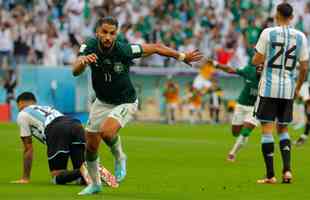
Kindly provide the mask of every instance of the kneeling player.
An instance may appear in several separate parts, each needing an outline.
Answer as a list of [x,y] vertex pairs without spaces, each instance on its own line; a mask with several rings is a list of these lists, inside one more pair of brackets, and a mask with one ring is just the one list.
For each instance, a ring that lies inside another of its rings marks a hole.
[[[23,177],[19,180],[13,182],[16,183],[29,183],[32,164],[33,152],[32,135],[42,143],[47,145],[48,165],[55,184],[65,184],[74,181],[79,181],[79,183],[91,183],[90,177],[88,179],[87,171],[83,164],[84,163],[85,143],[84,129],[79,121],[63,115],[62,113],[48,106],[42,106],[36,105],[36,98],[31,92],[24,92],[17,97],[17,105],[20,112],[18,113],[17,122],[20,127],[20,134],[24,148]],[[72,162],[73,170],[68,170],[67,165],[69,156]],[[102,173],[106,173],[106,171],[102,169]]]
[[245,85],[238,98],[238,103],[234,111],[232,122],[232,132],[234,136],[238,136],[237,140],[228,155],[228,161],[234,161],[237,153],[240,149],[247,141],[248,137],[254,128],[257,126],[258,122],[253,116],[254,109],[254,105],[256,101],[257,95],[258,85],[260,77],[261,72],[261,68],[256,68],[252,66],[247,66],[241,69],[237,69],[232,67],[227,66],[218,64],[213,61],[209,61],[217,68],[229,73],[233,74],[237,74],[244,78]]

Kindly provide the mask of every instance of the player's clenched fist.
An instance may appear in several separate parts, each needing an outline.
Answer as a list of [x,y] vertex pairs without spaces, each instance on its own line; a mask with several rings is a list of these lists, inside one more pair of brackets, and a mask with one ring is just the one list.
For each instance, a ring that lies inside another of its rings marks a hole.
[[85,65],[93,63],[97,61],[97,57],[96,54],[93,53],[85,56],[79,56],[79,58],[78,58],[80,63],[83,65]]

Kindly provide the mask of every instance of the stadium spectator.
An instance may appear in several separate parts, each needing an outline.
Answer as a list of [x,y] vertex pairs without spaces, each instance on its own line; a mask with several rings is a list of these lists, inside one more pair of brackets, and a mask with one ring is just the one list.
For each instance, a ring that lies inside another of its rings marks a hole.
[[8,104],[12,103],[10,102],[15,99],[15,88],[17,84],[17,81],[15,71],[13,69],[9,69],[7,72],[7,74],[4,83],[4,88],[6,91],[6,103]]
[[[0,65],[5,60],[16,60],[17,64],[24,63],[51,65],[64,65],[60,51],[61,47],[66,46],[66,50],[61,52],[74,52],[76,47],[88,37],[93,35],[94,23],[98,17],[113,14],[119,21],[121,25],[131,24],[122,38],[132,43],[159,42],[174,48],[182,48],[186,46],[195,47],[201,50],[208,57],[216,58],[216,50],[223,49],[225,54],[228,45],[233,47],[235,51],[231,58],[225,60],[230,64],[237,67],[246,65],[253,52],[253,47],[262,29],[272,24],[270,17],[275,11],[274,6],[283,1],[261,0],[246,1],[202,0],[191,1],[185,0],[159,0],[153,1],[131,0],[72,0],[50,1],[31,1],[21,0],[17,1],[0,1],[0,22],[1,26],[0,41],[7,45],[0,45]],[[292,4],[297,12],[293,25],[297,28],[302,30],[309,36],[310,30],[308,25],[310,18],[310,1],[292,0]],[[135,64],[149,66],[172,66],[177,63],[166,60],[155,58],[149,58]],[[58,53],[53,59],[45,59],[50,52],[45,49],[52,45],[57,45]],[[57,35],[54,39],[47,38],[53,31]],[[14,59],[10,59],[8,52],[14,52]]]
[[10,24],[7,22],[0,22],[0,68],[7,68],[11,63],[11,58],[13,51],[13,43],[12,32]]
[[176,120],[176,113],[177,109],[179,106],[179,85],[175,82],[172,80],[170,79],[166,82],[164,91],[163,94],[164,98],[165,96],[166,108],[166,115],[168,124],[175,124]]

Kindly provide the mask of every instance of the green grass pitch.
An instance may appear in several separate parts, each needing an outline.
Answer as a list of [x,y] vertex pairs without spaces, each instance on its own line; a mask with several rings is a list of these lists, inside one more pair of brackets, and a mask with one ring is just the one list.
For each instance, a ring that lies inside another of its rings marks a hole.
[[[45,146],[34,142],[34,158],[31,183],[27,185],[10,184],[9,182],[20,178],[22,167],[22,146],[19,138],[18,127],[14,124],[0,124],[0,135],[2,141],[0,147],[1,158],[0,185],[0,200],[7,200],[46,200],[94,199],[117,200],[184,200],[219,199],[238,200],[242,199],[251,200],[263,200],[310,199],[310,194],[308,190],[310,186],[310,143],[300,148],[293,148],[293,155],[294,183],[289,185],[278,184],[274,185],[256,185],[256,180],[264,176],[264,167],[259,143],[260,137],[259,130],[255,131],[250,139],[248,144],[240,153],[236,163],[229,163],[225,161],[226,155],[234,140],[230,133],[230,127],[226,125],[177,125],[173,126],[152,124],[133,124],[121,130],[124,148],[128,156],[128,176],[118,189],[104,188],[103,192],[97,195],[84,197],[76,196],[82,187],[77,185],[57,186],[51,184],[45,153]],[[103,143],[100,154],[102,163],[111,170],[113,166],[113,158]],[[281,162],[278,148],[276,149],[275,162],[278,181],[281,176]],[[294,140],[301,131],[291,131]]]

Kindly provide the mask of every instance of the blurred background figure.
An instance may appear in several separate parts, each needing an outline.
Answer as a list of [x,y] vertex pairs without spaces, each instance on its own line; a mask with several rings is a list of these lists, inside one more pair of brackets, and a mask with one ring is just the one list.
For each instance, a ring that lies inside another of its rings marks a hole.
[[9,22],[1,22],[0,20],[0,67],[3,70],[7,69],[12,63],[13,45],[13,40],[12,35],[11,26]]
[[216,123],[216,124],[220,123],[220,110],[222,102],[223,91],[222,90],[218,85],[215,79],[213,79],[212,84],[212,86],[209,91],[210,98],[209,105],[209,110],[210,118],[212,123]]
[[6,77],[4,81],[4,86],[3,86],[6,92],[6,102],[7,104],[11,104],[11,101],[15,99],[15,89],[17,85],[17,81],[15,71],[13,69],[9,69],[7,72]]
[[168,123],[169,124],[175,124],[176,122],[176,114],[177,110],[179,107],[179,87],[177,83],[171,80],[171,78],[167,81],[163,95],[165,97],[166,107],[166,115]]
[[185,99],[187,103],[189,112],[189,122],[192,124],[194,124],[202,122],[203,115],[202,112],[202,99],[203,93],[199,90],[192,86],[192,83],[188,83],[187,86],[186,94]]

